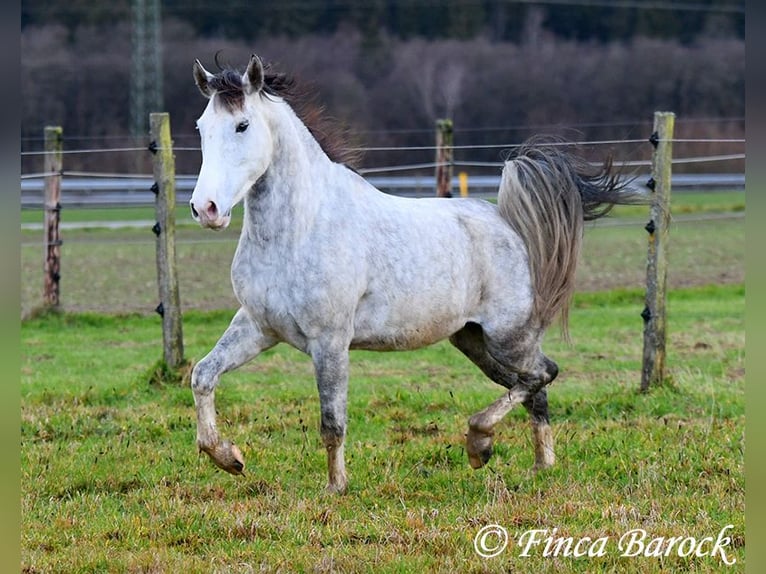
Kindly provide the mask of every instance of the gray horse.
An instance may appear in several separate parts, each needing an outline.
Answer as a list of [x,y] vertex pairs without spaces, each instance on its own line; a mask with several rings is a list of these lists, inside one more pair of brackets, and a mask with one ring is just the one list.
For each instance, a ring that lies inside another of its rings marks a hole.
[[492,453],[493,429],[516,404],[522,404],[531,416],[536,469],[555,463],[553,437],[549,423],[546,386],[557,376],[557,366],[540,351],[543,333],[559,314],[565,327],[585,220],[604,216],[613,204],[642,202],[640,194],[626,191],[606,167],[598,170],[553,146],[525,146],[503,169],[497,205],[477,199],[406,199],[384,194],[338,160],[338,156],[295,108],[294,83],[284,75],[267,72],[259,58],[253,55],[244,74],[228,69],[212,75],[196,60],[193,70],[196,84],[209,101],[197,124],[201,139],[203,162],[191,200],[192,215],[202,226],[215,229],[229,225],[232,207],[244,200],[244,224],[231,269],[232,286],[241,306],[215,347],[193,369],[192,384],[197,414],[197,444],[221,469],[239,475],[245,466],[240,450],[217,432],[214,393],[221,375],[240,366],[282,341],[312,357],[321,406],[321,435],[328,454],[328,491],[343,492],[347,486],[344,455],[350,349],[389,350],[416,349],[447,338],[491,379],[507,389],[499,399],[469,419],[466,443],[469,462],[475,469],[485,465]]

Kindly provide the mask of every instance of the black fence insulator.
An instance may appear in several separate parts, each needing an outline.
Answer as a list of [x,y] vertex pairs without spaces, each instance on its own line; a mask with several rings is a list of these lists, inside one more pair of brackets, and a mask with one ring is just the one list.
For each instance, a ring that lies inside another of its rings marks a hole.
[[159,236],[161,232],[161,227],[159,222],[155,222],[154,226],[152,228],[152,232],[157,236]]
[[158,195],[159,191],[159,187],[157,183],[158,182],[154,182],[150,189],[154,194],[154,195]]
[[162,317],[164,317],[164,306],[162,302],[160,302],[155,309],[155,312],[161,316]]
[[52,276],[52,277],[55,282],[59,282],[61,277],[60,273],[56,272],[54,272]]
[[148,146],[148,150],[153,154],[157,154],[158,148],[156,141],[151,141]]
[[641,316],[644,321],[644,322],[648,322],[652,317],[651,312],[648,306],[646,306],[643,311],[642,310]]
[[651,134],[651,135],[648,141],[652,144],[654,148],[657,148],[659,141],[659,135],[657,131],[656,131]]
[[649,234],[653,234],[655,232],[656,228],[655,224],[653,219],[646,224],[645,229]]
[[656,186],[656,182],[655,179],[650,177],[647,181],[646,183],[646,187],[650,189],[651,191],[655,191]]
[[49,212],[61,212],[62,208],[62,207],[60,203],[58,203],[53,207],[45,207],[45,210]]

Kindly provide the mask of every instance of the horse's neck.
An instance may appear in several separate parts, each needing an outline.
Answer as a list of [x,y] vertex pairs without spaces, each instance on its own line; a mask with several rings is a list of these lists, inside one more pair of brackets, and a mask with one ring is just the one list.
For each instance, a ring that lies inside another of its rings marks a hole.
[[287,242],[296,240],[310,230],[322,199],[322,190],[315,185],[333,165],[295,113],[285,103],[274,103],[272,115],[269,122],[274,142],[272,162],[266,172],[246,196],[245,203],[245,227],[242,235],[261,240],[278,240]]

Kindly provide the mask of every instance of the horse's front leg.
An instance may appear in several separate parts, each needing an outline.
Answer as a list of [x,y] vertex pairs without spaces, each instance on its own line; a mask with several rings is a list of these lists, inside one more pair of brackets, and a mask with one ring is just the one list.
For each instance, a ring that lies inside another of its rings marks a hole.
[[344,493],[347,485],[344,456],[344,443],[346,431],[349,357],[348,345],[337,345],[325,344],[316,346],[311,351],[319,394],[321,413],[321,436],[327,452],[328,466],[328,477],[327,492]]
[[217,428],[214,396],[216,387],[222,374],[237,368],[252,359],[264,350],[274,345],[275,341],[264,335],[248,316],[244,310],[240,309],[232,320],[230,324],[215,346],[201,361],[196,364],[192,372],[191,385],[194,396],[197,418],[197,444],[199,449],[207,454],[219,468],[236,475],[241,474],[244,468],[244,460],[238,448],[228,440],[221,440]]

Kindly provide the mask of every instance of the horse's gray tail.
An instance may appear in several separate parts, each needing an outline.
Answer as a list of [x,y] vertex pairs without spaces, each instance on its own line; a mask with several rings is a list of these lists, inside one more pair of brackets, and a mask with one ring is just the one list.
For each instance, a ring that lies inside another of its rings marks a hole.
[[500,213],[520,236],[526,245],[534,294],[532,322],[542,329],[547,328],[556,316],[560,316],[564,337],[568,339],[568,313],[575,286],[575,274],[581,248],[584,222],[605,216],[615,204],[634,204],[647,203],[647,196],[641,192],[628,190],[631,181],[621,182],[613,172],[611,159],[598,168],[556,145],[531,143],[523,145],[514,156],[505,163],[498,194],[498,206]]

